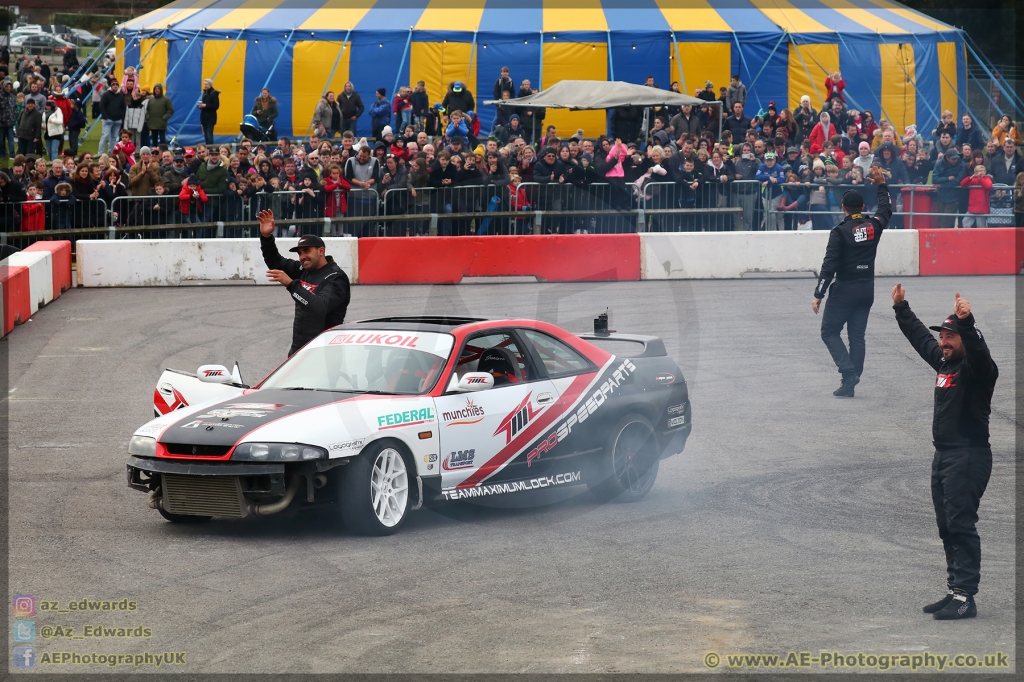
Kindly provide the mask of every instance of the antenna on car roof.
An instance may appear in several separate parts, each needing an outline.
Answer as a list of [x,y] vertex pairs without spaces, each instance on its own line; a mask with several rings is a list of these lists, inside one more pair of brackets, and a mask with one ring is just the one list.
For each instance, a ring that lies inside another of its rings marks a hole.
[[594,335],[608,336],[612,330],[609,330],[609,322],[608,307],[606,311],[594,319]]

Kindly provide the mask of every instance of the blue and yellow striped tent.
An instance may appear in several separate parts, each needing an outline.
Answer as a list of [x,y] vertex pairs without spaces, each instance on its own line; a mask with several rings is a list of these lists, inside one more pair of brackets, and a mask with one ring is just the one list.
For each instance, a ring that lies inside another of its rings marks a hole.
[[[281,103],[277,127],[280,135],[307,136],[314,108],[323,91],[338,91],[351,79],[369,107],[375,89],[385,87],[390,98],[396,86],[425,81],[431,101],[440,101],[449,82],[463,80],[479,102],[489,99],[501,66],[509,66],[516,87],[525,79],[541,90],[563,79],[618,80],[640,83],[650,74],[665,89],[675,80],[691,95],[710,80],[716,88],[728,85],[730,74],[739,73],[748,89],[747,115],[767,107],[769,101],[795,109],[804,94],[820,109],[826,75],[839,68],[844,74],[848,104],[889,119],[899,131],[914,122],[922,132],[933,129],[942,110],[964,111],[967,75],[964,36],[956,29],[889,0],[179,0],[118,27],[118,74],[127,65],[142,65],[141,79],[145,87],[162,81],[178,109],[168,129],[184,140],[201,137],[195,106],[203,78],[214,77],[222,99],[216,134],[237,137],[240,120],[265,85]],[[604,113],[550,110],[546,121],[563,131],[583,128],[590,136],[605,132]],[[489,130],[495,109],[478,105],[483,130]],[[370,132],[365,114],[359,132]]]

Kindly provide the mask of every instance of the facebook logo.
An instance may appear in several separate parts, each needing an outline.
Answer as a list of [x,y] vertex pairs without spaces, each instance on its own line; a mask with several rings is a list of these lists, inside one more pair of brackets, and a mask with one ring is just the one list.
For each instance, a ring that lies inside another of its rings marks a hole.
[[13,623],[13,638],[15,642],[33,642],[35,637],[35,625],[33,621],[18,620]]
[[13,650],[14,664],[16,668],[30,668],[35,666],[35,651],[33,646],[16,646]]

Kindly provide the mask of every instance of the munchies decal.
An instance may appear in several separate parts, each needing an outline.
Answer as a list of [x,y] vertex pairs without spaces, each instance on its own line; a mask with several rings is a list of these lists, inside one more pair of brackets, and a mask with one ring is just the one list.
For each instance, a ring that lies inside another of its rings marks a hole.
[[468,425],[479,423],[485,417],[485,411],[483,407],[476,405],[473,399],[467,398],[465,407],[443,412],[441,417],[447,426]]

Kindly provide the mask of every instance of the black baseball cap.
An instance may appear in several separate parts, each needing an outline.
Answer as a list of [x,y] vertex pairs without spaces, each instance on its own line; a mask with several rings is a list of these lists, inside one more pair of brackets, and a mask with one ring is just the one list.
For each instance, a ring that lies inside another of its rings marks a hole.
[[957,319],[955,313],[946,318],[943,323],[937,326],[929,326],[929,329],[936,331],[946,330],[954,332],[958,334],[961,332],[957,324]]
[[299,240],[297,245],[289,250],[291,252],[298,252],[300,248],[309,247],[325,247],[325,244],[321,238],[315,235],[311,235],[307,234],[302,236]]
[[847,208],[854,209],[861,209],[864,205],[863,195],[858,190],[850,190],[845,193],[842,200],[842,205]]

